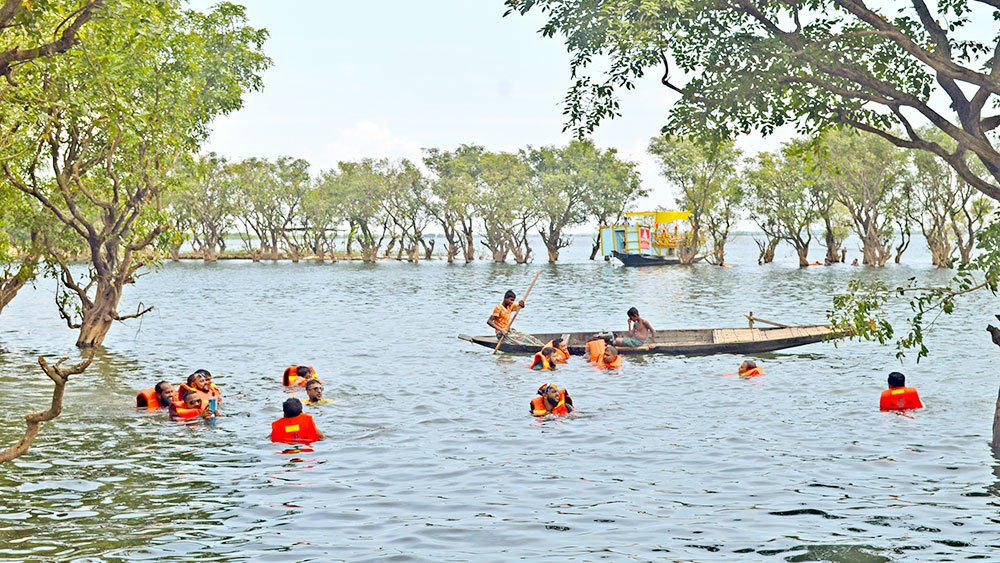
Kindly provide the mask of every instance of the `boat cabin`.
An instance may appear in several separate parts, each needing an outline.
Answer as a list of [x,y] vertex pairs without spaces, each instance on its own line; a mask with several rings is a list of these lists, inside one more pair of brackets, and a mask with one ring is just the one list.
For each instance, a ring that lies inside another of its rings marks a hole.
[[690,211],[654,211],[627,213],[625,223],[600,227],[600,241],[602,257],[614,256],[626,262],[623,258],[631,256],[640,257],[644,255],[654,259],[677,260],[677,248],[689,242],[693,234],[687,222],[690,215]]

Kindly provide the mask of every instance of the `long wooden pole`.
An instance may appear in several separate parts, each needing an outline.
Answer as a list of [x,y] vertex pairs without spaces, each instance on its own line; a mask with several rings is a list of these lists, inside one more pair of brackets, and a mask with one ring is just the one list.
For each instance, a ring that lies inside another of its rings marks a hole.
[[[535,283],[540,275],[541,271],[539,271],[534,278],[527,291],[521,301],[526,301]],[[494,348],[493,354],[496,354],[504,339],[507,334],[502,334],[495,349]],[[509,330],[521,309],[517,309],[511,319],[511,321],[507,328]]]

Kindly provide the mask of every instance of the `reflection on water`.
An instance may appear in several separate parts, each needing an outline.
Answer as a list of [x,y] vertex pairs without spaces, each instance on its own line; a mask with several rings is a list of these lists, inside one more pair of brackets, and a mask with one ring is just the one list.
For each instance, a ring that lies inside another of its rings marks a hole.
[[[486,334],[486,318],[506,288],[522,293],[537,270],[543,271],[517,324],[524,331],[622,329],[627,308],[635,305],[657,329],[744,326],[746,312],[790,323],[823,323],[832,290],[856,276],[939,281],[947,275],[918,264],[874,270],[844,266],[799,269],[780,264],[757,268],[754,244],[743,238],[729,251],[734,268],[624,268],[586,260],[589,241],[578,239],[559,265],[424,264],[169,263],[128,291],[126,309],[140,300],[158,307],[141,322],[115,326],[94,366],[68,386],[65,414],[45,427],[30,454],[0,468],[0,559],[308,560],[397,558],[466,560],[523,557],[695,560],[773,557],[794,561],[871,561],[991,557],[998,545],[1000,466],[988,448],[995,390],[994,347],[982,329],[998,304],[981,294],[962,306],[962,316],[942,319],[929,340],[932,357],[899,367],[892,350],[866,343],[820,344],[758,356],[764,377],[729,377],[743,358],[733,356],[628,358],[622,372],[600,372],[577,359],[546,375],[526,370],[524,357],[498,356],[455,338],[458,333]],[[50,283],[17,297],[0,322],[0,440],[7,445],[23,432],[23,414],[46,405],[51,388],[35,362],[38,354],[75,356],[74,337],[55,317]],[[315,365],[333,402],[306,408],[330,439],[293,451],[267,440],[271,421],[281,416],[281,371],[294,364]],[[163,412],[135,412],[134,393],[162,379],[177,383],[198,367],[211,370],[226,399],[215,425],[170,423]],[[536,388],[546,380],[569,389],[580,412],[575,419],[536,421],[525,412]],[[903,370],[928,407],[907,416],[877,411],[879,393],[892,369]]]

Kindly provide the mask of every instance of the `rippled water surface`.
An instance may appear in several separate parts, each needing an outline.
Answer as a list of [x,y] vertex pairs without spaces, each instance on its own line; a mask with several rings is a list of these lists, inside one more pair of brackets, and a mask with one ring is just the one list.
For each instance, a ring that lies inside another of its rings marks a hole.
[[[998,351],[983,328],[1000,304],[988,294],[965,300],[956,316],[943,318],[928,339],[932,356],[900,366],[890,348],[869,343],[815,344],[758,357],[766,376],[747,380],[728,376],[743,358],[733,356],[628,358],[621,373],[599,372],[576,357],[553,374],[529,371],[526,357],[503,356],[455,338],[459,333],[488,334],[485,320],[508,287],[522,294],[537,270],[543,272],[515,326],[526,331],[623,329],[626,309],[634,305],[657,329],[745,326],[744,313],[795,324],[822,323],[833,292],[857,275],[897,282],[913,276],[931,283],[945,279],[918,250],[882,271],[844,266],[798,270],[789,254],[758,268],[752,241],[741,237],[730,250],[734,267],[628,269],[587,260],[587,241],[579,238],[558,265],[408,263],[168,263],[126,290],[125,310],[141,302],[157,308],[145,318],[114,326],[95,365],[69,384],[63,416],[45,426],[29,455],[0,467],[0,558],[24,560],[425,560],[596,559],[860,561],[996,558],[1000,546],[998,464],[989,450]],[[56,316],[51,281],[19,295],[0,320],[0,438],[5,446],[21,435],[25,411],[46,406],[51,388],[36,363],[37,355],[72,355],[75,336]],[[296,363],[315,365],[333,402],[308,409],[329,438],[309,451],[287,456],[267,439],[271,421],[280,416],[282,369]],[[163,379],[178,382],[199,367],[211,370],[224,394],[223,414],[213,425],[184,426],[133,408],[135,392]],[[528,402],[546,379],[569,390],[581,414],[577,418],[539,422],[528,415]],[[878,412],[877,403],[888,371],[902,369],[928,408],[906,415]]]

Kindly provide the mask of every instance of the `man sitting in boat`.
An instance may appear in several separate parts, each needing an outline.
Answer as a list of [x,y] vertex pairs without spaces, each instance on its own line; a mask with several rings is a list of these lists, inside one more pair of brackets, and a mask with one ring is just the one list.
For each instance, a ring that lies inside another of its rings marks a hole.
[[923,408],[923,405],[915,388],[905,386],[905,377],[902,373],[896,372],[891,372],[888,377],[888,389],[882,392],[880,398],[880,410],[899,410]]
[[757,366],[753,360],[744,360],[739,367],[738,374],[743,377],[750,377],[762,375],[761,369]]
[[544,352],[544,349],[550,347],[555,349],[554,359],[555,363],[563,364],[567,363],[570,355],[568,347],[564,339],[560,337],[556,337],[545,344],[540,352]]
[[510,328],[511,320],[511,314],[525,307],[524,299],[515,304],[516,294],[511,290],[507,290],[504,296],[503,302],[495,308],[493,312],[487,321],[487,324],[496,331],[496,335],[498,339],[503,337],[505,342],[513,344],[527,344],[540,346],[542,343],[532,335],[517,331]]
[[628,321],[628,336],[620,337],[616,338],[613,343],[615,345],[633,348],[647,346],[651,348],[655,347],[655,331],[651,325],[647,320],[641,318],[637,309],[634,306],[627,311]]
[[555,386],[550,384],[543,384],[537,391],[538,397],[534,398],[530,403],[530,411],[532,415],[538,417],[545,416],[550,414],[559,416],[568,414],[574,411],[573,402],[566,389],[560,390]]

